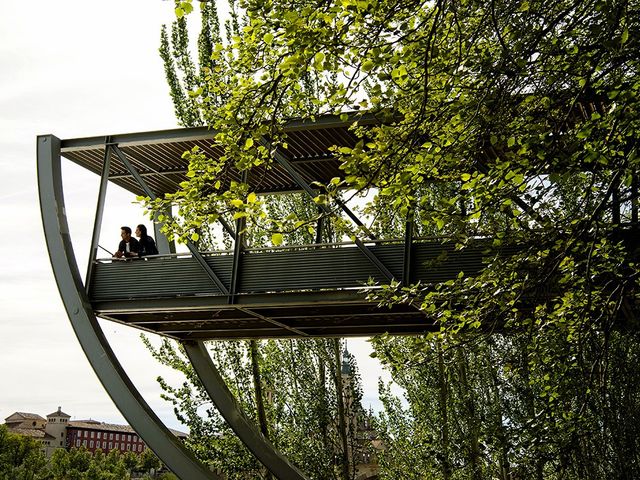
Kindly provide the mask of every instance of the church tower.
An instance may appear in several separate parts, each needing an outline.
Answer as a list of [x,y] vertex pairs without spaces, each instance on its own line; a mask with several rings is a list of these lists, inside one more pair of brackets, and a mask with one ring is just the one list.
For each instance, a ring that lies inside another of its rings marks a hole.
[[58,407],[57,411],[47,415],[47,422],[45,426],[45,433],[56,439],[52,441],[51,449],[66,448],[66,429],[71,416],[61,411],[61,407]]

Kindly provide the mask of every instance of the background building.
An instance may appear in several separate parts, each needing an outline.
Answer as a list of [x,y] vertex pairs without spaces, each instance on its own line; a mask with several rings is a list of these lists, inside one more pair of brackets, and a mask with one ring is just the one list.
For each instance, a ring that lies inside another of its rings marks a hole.
[[[5,419],[5,423],[11,432],[31,437],[40,442],[43,451],[49,458],[56,449],[63,448],[67,449],[84,447],[92,453],[99,449],[106,453],[114,449],[118,449],[121,453],[132,452],[140,454],[146,449],[146,445],[134,430],[128,425],[110,424],[90,419],[86,420],[70,421],[71,416],[64,413],[59,406],[57,411],[46,416],[46,420],[38,414],[22,412],[16,412]],[[186,438],[185,433],[170,429],[171,432],[179,438]]]

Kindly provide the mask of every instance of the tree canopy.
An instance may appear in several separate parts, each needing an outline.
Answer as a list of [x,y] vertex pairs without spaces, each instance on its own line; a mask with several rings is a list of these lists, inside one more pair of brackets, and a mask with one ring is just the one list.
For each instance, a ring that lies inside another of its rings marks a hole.
[[[172,206],[178,214],[166,229],[180,238],[197,238],[220,217],[242,219],[261,245],[301,242],[313,235],[314,208],[289,209],[257,195],[240,181],[223,190],[216,181],[228,167],[242,171],[272,162],[273,148],[288,149],[283,127],[288,119],[331,113],[354,119],[353,130],[362,140],[353,148],[335,148],[344,175],[321,188],[314,202],[332,207],[335,200],[365,195],[361,209],[374,233],[383,238],[398,238],[407,221],[414,223],[417,236],[433,236],[455,242],[459,249],[482,238],[487,244],[485,270],[472,278],[461,272],[456,280],[437,285],[385,285],[374,298],[382,304],[413,302],[442,327],[440,332],[425,337],[373,339],[374,351],[408,393],[405,406],[381,386],[385,409],[378,427],[387,447],[382,456],[382,479],[406,472],[443,478],[510,478],[633,478],[638,472],[635,423],[640,413],[637,402],[640,386],[631,373],[638,357],[637,313],[638,309],[638,169],[640,4],[636,1],[454,1],[344,0],[333,2],[282,0],[247,0],[231,5],[231,18],[222,29],[210,6],[204,4],[198,62],[188,57],[184,15],[192,10],[191,2],[179,2],[171,42],[165,30],[162,50],[178,118],[185,126],[208,125],[224,154],[216,160],[191,151],[188,178],[175,193],[146,205],[162,213]],[[362,232],[337,219],[332,225],[333,235],[359,236]],[[378,115],[380,123],[370,128],[357,125],[358,111]]]

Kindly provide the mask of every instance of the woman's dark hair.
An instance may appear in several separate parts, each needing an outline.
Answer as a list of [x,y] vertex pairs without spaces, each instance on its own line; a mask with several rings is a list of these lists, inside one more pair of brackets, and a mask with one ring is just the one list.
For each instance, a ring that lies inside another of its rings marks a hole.
[[141,234],[141,238],[144,238],[148,236],[146,226],[140,224],[136,227],[140,230]]

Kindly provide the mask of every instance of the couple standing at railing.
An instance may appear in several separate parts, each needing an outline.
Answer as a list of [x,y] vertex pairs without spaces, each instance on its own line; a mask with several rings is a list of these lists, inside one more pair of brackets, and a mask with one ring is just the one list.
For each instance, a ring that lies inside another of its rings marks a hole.
[[132,232],[130,227],[126,226],[121,226],[121,237],[122,239],[119,244],[118,249],[113,255],[114,258],[139,258],[151,255],[157,255],[158,251],[154,239],[147,234],[147,230],[145,226],[141,224],[136,227],[135,234],[138,239],[132,237]]

